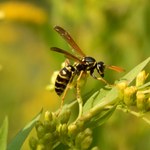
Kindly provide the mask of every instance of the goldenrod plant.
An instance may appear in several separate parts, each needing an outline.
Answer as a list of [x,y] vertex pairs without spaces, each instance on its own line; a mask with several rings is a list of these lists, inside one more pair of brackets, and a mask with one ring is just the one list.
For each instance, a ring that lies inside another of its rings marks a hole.
[[85,103],[83,106],[83,112],[80,118],[76,119],[72,119],[72,111],[73,107],[78,102],[74,101],[69,104],[64,105],[62,110],[58,116],[58,110],[55,112],[46,111],[44,114],[44,118],[42,121],[40,118],[42,111],[27,124],[14,138],[8,146],[6,140],[7,140],[8,124],[7,118],[1,127],[0,134],[2,140],[0,140],[0,146],[4,149],[7,147],[8,150],[13,150],[11,149],[19,150],[22,146],[28,135],[34,127],[35,128],[37,136],[30,137],[29,144],[31,150],[55,150],[59,149],[78,150],[99,150],[98,146],[91,144],[94,140],[93,133],[94,128],[108,122],[107,121],[117,110],[132,114],[140,119],[143,119],[146,123],[150,125],[150,120],[145,116],[150,110],[150,83],[147,79],[149,74],[144,68],[150,61],[150,57],[149,57],[133,69],[118,81],[116,81],[111,89],[101,89],[93,94]]
[[[62,111],[58,117],[57,112],[48,112],[50,111],[45,112],[44,121],[38,121],[35,126],[37,137],[30,137],[30,148],[33,150],[37,150],[41,149],[45,150],[52,149],[58,149],[62,146],[64,149],[77,150],[98,150],[98,147],[92,145],[93,138],[92,133],[93,128],[101,125],[107,121],[107,119],[111,117],[116,109],[123,111],[126,113],[130,113],[144,120],[150,125],[150,120],[143,115],[150,111],[150,83],[146,81],[148,74],[145,70],[142,70],[145,65],[150,61],[150,58],[149,58],[136,67],[126,75],[119,81],[116,81],[114,87],[108,90],[101,89],[92,95],[83,106],[84,110],[80,118],[76,120],[70,121],[72,106],[76,103],[72,101],[72,104],[68,104],[64,106]],[[135,78],[135,84],[130,84]]]

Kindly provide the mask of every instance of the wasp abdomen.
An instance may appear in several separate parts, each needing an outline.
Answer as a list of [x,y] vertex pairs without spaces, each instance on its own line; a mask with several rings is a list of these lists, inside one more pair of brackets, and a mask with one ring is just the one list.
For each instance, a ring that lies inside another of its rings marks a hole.
[[56,79],[55,84],[55,90],[56,92],[59,96],[63,93],[66,88],[68,84],[72,79],[75,72],[75,68],[73,66],[69,65],[61,69]]

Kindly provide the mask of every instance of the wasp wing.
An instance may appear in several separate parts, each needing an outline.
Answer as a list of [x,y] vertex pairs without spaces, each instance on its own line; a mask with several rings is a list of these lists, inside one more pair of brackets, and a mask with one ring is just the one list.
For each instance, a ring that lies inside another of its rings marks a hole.
[[59,26],[55,26],[54,29],[54,30],[58,32],[59,34],[60,35],[64,38],[71,47],[82,56],[85,57],[86,56],[79,47],[70,35],[66,30]]
[[79,58],[75,56],[64,50],[57,47],[51,47],[51,50],[56,52],[64,54],[65,57],[69,59],[71,59],[75,61],[77,61],[81,63],[83,63]]

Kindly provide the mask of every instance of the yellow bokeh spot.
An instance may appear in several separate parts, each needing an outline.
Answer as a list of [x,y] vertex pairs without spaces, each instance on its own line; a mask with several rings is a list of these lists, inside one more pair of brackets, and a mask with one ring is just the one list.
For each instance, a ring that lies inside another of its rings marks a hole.
[[47,22],[48,18],[48,17],[45,11],[41,8],[32,4],[25,2],[16,2],[12,1],[14,2],[5,2],[0,4],[0,12],[3,12],[1,13],[0,14],[1,16],[2,14],[5,18],[5,20],[15,20],[25,22],[29,22],[38,24],[42,24],[46,22]]

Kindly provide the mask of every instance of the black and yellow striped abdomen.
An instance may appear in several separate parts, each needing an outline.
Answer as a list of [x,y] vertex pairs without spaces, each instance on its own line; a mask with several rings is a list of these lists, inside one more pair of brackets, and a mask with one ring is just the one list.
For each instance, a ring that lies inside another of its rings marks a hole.
[[63,93],[67,86],[70,81],[71,81],[75,74],[75,68],[71,65],[69,65],[61,69],[58,75],[57,76],[55,83],[55,90],[56,92],[59,96]]

